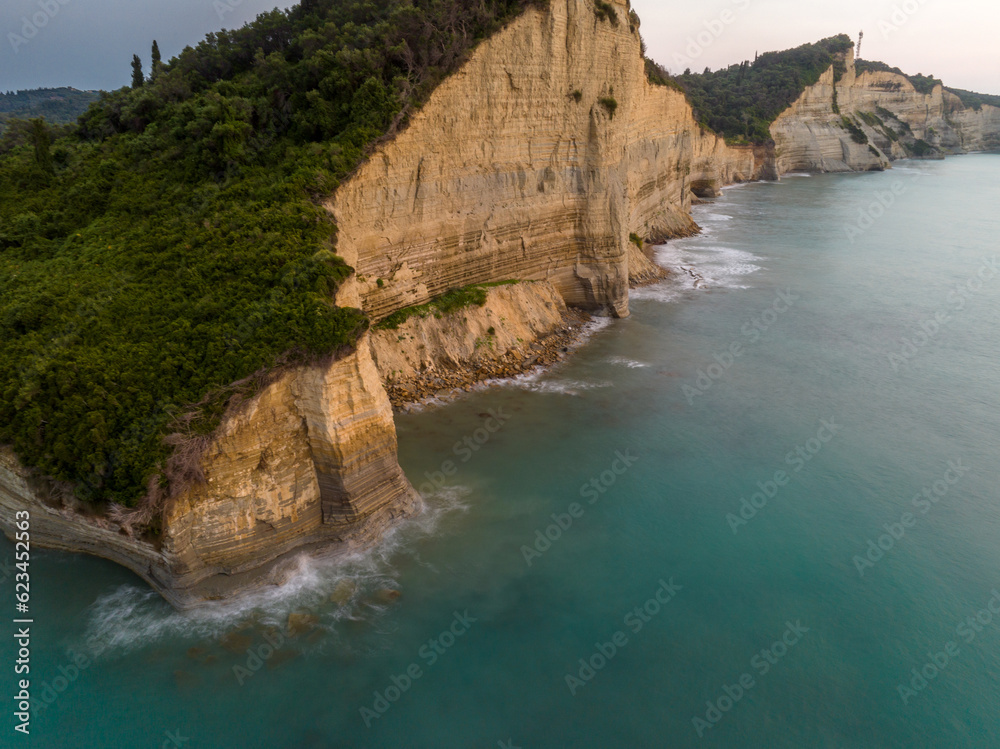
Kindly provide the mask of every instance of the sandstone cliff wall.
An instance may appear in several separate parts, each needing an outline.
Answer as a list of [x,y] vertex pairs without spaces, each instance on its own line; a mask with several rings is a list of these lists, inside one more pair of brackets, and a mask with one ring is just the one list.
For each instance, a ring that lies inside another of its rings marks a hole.
[[645,75],[638,31],[630,26],[626,2],[616,0],[617,25],[596,18],[592,0],[552,0],[550,11],[533,9],[478,48],[464,67],[440,87],[403,133],[381,148],[328,203],[339,227],[338,250],[357,270],[358,280],[344,286],[340,303],[360,306],[378,320],[398,308],[420,304],[452,288],[479,282],[513,279],[550,280],[568,304],[628,314],[629,235],[665,237],[695,230],[687,211],[691,185],[717,186],[754,177],[759,167],[752,149],[729,149],[722,139],[699,130],[685,97],[673,89],[650,86]]
[[396,440],[391,407],[369,352],[368,340],[362,341],[357,353],[321,366],[296,368],[271,384],[221,427],[201,463],[207,481],[168,502],[162,521],[162,534],[156,543],[132,538],[106,519],[88,518],[62,505],[45,481],[33,479],[9,452],[0,453],[0,525],[9,530],[16,510],[32,510],[32,541],[36,546],[91,553],[120,563],[141,575],[175,605],[184,607],[280,581],[299,552],[363,545],[377,538],[395,520],[416,508],[416,495],[396,462]]
[[411,317],[397,329],[375,331],[370,338],[373,358],[385,381],[405,380],[425,373],[496,361],[515,351],[525,352],[536,341],[547,336],[562,326],[567,308],[561,296],[549,282],[526,282],[518,284],[491,288],[482,307],[472,306],[442,316]]
[[959,137],[961,150],[969,152],[982,151],[995,151],[1000,150],[1000,108],[986,105],[979,110],[967,108],[952,112],[950,117]]
[[[383,144],[327,204],[339,225],[338,250],[358,271],[337,296],[339,304],[363,307],[375,320],[467,284],[516,279],[539,283],[493,289],[486,307],[444,324],[434,318],[410,321],[403,332],[378,332],[353,355],[329,364],[287,371],[220,428],[201,462],[206,481],[168,503],[157,544],[131,538],[106,519],[87,518],[61,505],[48,484],[27,474],[10,454],[0,454],[0,525],[9,532],[17,509],[31,508],[35,545],[92,553],[128,565],[180,607],[281,580],[295,554],[370,542],[396,518],[412,510],[418,500],[396,461],[396,442],[390,403],[371,353],[385,377],[455,362],[475,362],[486,339],[505,354],[559,326],[566,304],[627,315],[629,282],[655,278],[657,271],[630,240],[630,235],[657,240],[697,230],[688,212],[692,193],[711,196],[726,183],[776,175],[778,171],[881,168],[900,152],[884,135],[878,153],[850,140],[832,113],[832,70],[775,123],[776,152],[726,146],[723,140],[698,128],[685,97],[674,89],[649,85],[625,0],[613,0],[619,23],[597,19],[592,0],[551,0],[550,10],[533,9],[475,50],[464,67],[440,86],[402,134]],[[923,137],[939,135],[940,146],[971,151],[995,140],[1000,109],[971,113],[940,92],[940,113],[913,91],[881,91],[887,82],[874,75],[857,77],[851,65],[836,90],[843,112],[863,111],[878,101]]]
[[[959,98],[939,85],[929,94],[919,93],[904,76],[888,72],[866,71],[858,76],[852,51],[846,55],[846,73],[834,84],[834,69],[827,70],[816,84],[808,88],[791,107],[780,115],[770,128],[776,145],[776,171],[780,174],[797,171],[837,172],[878,170],[886,168],[893,161],[911,154],[904,145],[922,140],[934,147],[938,158],[945,154],[1000,148],[1000,109],[986,105],[978,111],[965,108]],[[869,137],[869,143],[856,143],[842,123],[845,115]],[[859,113],[879,116],[885,127],[862,118]],[[886,131],[887,127],[900,136],[892,138]],[[879,110],[887,110],[892,116],[879,114]]]
[[[728,182],[755,177],[759,161],[753,149],[729,149],[720,138],[700,131],[683,94],[647,83],[637,29],[631,26],[626,1],[614,0],[617,23],[598,19],[592,0],[552,0],[550,10],[531,9],[498,35],[480,45],[460,71],[443,83],[402,134],[380,148],[329,202],[340,229],[338,250],[358,271],[338,295],[338,304],[364,307],[375,319],[468,284],[511,279],[548,281],[531,293],[493,291],[495,306],[512,311],[496,328],[494,345],[540,334],[555,323],[565,303],[627,315],[629,281],[653,278],[658,272],[629,240],[630,234],[659,238],[697,230],[687,211],[692,189],[708,193]],[[46,482],[33,479],[8,453],[0,466],[0,524],[9,532],[17,509],[32,508],[35,545],[97,554],[129,566],[180,607],[279,580],[289,558],[300,552],[373,539],[393,519],[411,510],[417,499],[398,465],[390,403],[365,340],[356,354],[325,366],[307,367],[283,374],[219,429],[200,464],[207,481],[169,501],[156,544],[131,538],[107,519],[87,518],[62,505]],[[482,331],[432,331],[430,322],[419,332],[437,350],[433,355],[406,347],[394,353],[389,338],[374,350],[388,369],[426,366],[425,356],[467,358]]]

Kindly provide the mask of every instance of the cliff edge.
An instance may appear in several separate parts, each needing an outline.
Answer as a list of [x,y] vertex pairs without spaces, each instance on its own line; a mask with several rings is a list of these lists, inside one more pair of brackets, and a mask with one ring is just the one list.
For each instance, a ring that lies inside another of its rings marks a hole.
[[179,608],[227,597],[284,579],[300,553],[328,554],[373,543],[391,524],[417,508],[420,500],[399,467],[388,382],[411,381],[444,366],[479,367],[500,360],[531,361],[532,343],[565,328],[566,305],[625,317],[630,284],[657,278],[660,272],[641,251],[643,240],[660,241],[697,232],[689,211],[693,196],[714,196],[726,184],[790,172],[883,169],[922,143],[934,153],[983,149],[1000,144],[1000,108],[969,109],[941,87],[922,95],[902,76],[881,72],[858,73],[849,54],[840,77],[832,67],[771,125],[775,148],[734,147],[698,125],[686,96],[675,87],[650,83],[643,58],[637,18],[624,0],[596,5],[590,0],[551,0],[547,8],[533,7],[473,51],[465,64],[437,88],[400,134],[380,145],[325,204],[339,226],[338,251],[356,271],[337,291],[337,305],[362,308],[375,322],[459,288],[513,280],[533,283],[492,289],[482,309],[441,319],[413,317],[398,331],[375,331],[346,356],[283,371],[221,424],[198,461],[195,481],[166,501],[155,534],[134,535],[130,524],[92,513],[61,487],[24,469],[10,451],[0,452],[0,524],[9,535],[15,512],[30,508],[35,545],[100,555],[133,569]]
[[628,315],[630,235],[660,239],[696,231],[688,212],[692,188],[708,189],[757,177],[762,167],[751,148],[734,148],[697,125],[684,93],[672,88],[652,85],[647,79],[636,21],[624,1],[613,2],[614,19],[598,17],[592,0],[552,0],[547,10],[534,8],[482,46],[462,69],[439,87],[401,135],[377,151],[327,204],[339,227],[338,251],[358,272],[337,297],[340,304],[361,307],[375,319],[465,285],[507,279],[550,281],[569,305]]
[[868,70],[858,73],[852,50],[843,58],[844,69],[839,77],[834,67],[829,69],[774,121],[770,129],[775,145],[775,167],[778,174],[800,171],[819,172],[871,171],[888,168],[893,161],[903,158],[941,158],[946,155],[1000,148],[1000,109],[987,105],[978,110],[965,107],[959,97],[937,84],[928,94],[919,92],[907,77],[890,71]]
[[396,461],[396,438],[391,407],[370,354],[366,338],[355,353],[319,366],[296,368],[269,385],[217,431],[200,464],[204,480],[166,503],[161,520],[161,533],[154,538],[142,537],[73,501],[58,485],[35,476],[21,467],[12,452],[0,450],[0,525],[10,530],[17,510],[31,511],[31,539],[34,546],[95,554],[131,568],[180,609],[205,601],[226,598],[269,584],[281,583],[295,568],[295,557],[301,552],[330,553],[361,547],[379,538],[391,523],[416,509],[419,500]]
[[[336,295],[339,306],[362,307],[375,321],[463,286],[513,279],[546,282],[535,287],[492,292],[491,303],[522,307],[515,337],[519,347],[560,327],[562,304],[627,316],[629,282],[657,277],[658,272],[633,241],[691,234],[697,229],[688,212],[692,193],[712,194],[725,183],[756,178],[766,166],[752,148],[734,148],[697,125],[683,92],[647,81],[637,20],[624,0],[613,2],[600,13],[591,0],[552,0],[547,9],[531,7],[499,33],[478,46],[460,70],[442,83],[401,134],[380,146],[328,202],[339,226],[338,251],[357,271]],[[301,552],[328,553],[373,542],[390,523],[414,510],[419,500],[397,463],[392,409],[383,381],[399,370],[473,352],[458,353],[463,335],[433,351],[392,351],[392,336],[382,334],[341,359],[285,371],[216,430],[195,471],[200,479],[166,502],[156,536],[134,537],[129,526],[92,513],[54,483],[30,474],[9,451],[0,456],[0,523],[9,534],[16,510],[32,509],[32,540],[39,546],[97,554],[132,568],[179,608],[225,597],[281,580]],[[498,339],[510,332],[483,317],[486,329],[496,328]],[[371,357],[373,347],[386,371],[379,373]]]

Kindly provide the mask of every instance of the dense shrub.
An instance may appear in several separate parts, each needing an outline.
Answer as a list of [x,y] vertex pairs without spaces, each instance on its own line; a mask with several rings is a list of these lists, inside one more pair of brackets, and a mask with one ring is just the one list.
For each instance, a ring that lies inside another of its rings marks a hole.
[[842,116],[841,121],[843,128],[849,132],[853,141],[859,144],[868,144],[869,140],[868,136],[855,120],[847,116]]
[[616,27],[620,24],[620,20],[614,6],[603,0],[595,0],[595,14],[598,20],[607,21]]

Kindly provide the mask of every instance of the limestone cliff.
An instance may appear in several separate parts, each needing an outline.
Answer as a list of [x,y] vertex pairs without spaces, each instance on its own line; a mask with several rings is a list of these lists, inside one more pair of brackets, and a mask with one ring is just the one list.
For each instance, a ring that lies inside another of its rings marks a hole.
[[389,522],[412,509],[417,500],[396,461],[396,443],[390,403],[371,356],[372,349],[387,372],[426,368],[449,358],[474,362],[483,340],[507,353],[559,326],[567,303],[627,315],[629,282],[653,278],[659,273],[629,239],[685,235],[697,230],[688,212],[692,191],[711,195],[724,183],[756,177],[763,165],[754,149],[735,149],[698,127],[683,93],[647,82],[636,21],[624,0],[613,1],[615,18],[599,18],[592,0],[552,0],[548,9],[533,8],[476,49],[462,68],[439,87],[402,133],[381,146],[328,203],[339,225],[338,250],[358,272],[338,293],[339,304],[363,307],[375,320],[459,286],[511,278],[547,283],[492,290],[487,306],[460,330],[444,330],[432,320],[410,322],[412,345],[381,333],[342,360],[283,373],[218,429],[199,463],[204,480],[167,502],[156,543],[134,538],[107,518],[87,516],[62,499],[51,483],[30,475],[7,453],[0,462],[0,524],[9,532],[14,511],[30,507],[35,545],[97,554],[129,566],[180,607],[279,580],[291,557],[299,551],[338,548],[337,542],[370,542]]
[[536,282],[501,286],[489,289],[484,306],[471,306],[443,316],[412,317],[397,329],[376,331],[370,338],[374,362],[386,381],[406,380],[420,374],[499,360],[513,351],[525,351],[534,342],[548,335],[562,325],[567,309],[563,299],[549,282]]
[[882,168],[903,149],[879,127],[862,124],[872,146],[853,143],[833,109],[834,91],[842,112],[852,115],[884,106],[915,135],[943,148],[966,151],[996,143],[1000,110],[969,111],[940,89],[925,98],[876,74],[858,76],[850,60],[844,78],[835,83],[832,69],[773,124],[776,149],[734,148],[697,125],[686,97],[676,89],[648,83],[636,23],[625,0],[613,0],[614,19],[596,12],[593,0],[551,0],[547,9],[533,8],[477,48],[459,71],[443,83],[397,137],[380,145],[327,202],[339,228],[338,251],[357,271],[338,293],[338,304],[363,308],[375,320],[466,285],[512,279],[538,282],[492,289],[485,307],[446,320],[411,318],[403,331],[379,331],[346,358],[284,372],[222,424],[199,461],[204,480],[167,502],[156,542],[133,538],[106,518],[89,517],[62,499],[53,484],[24,471],[10,453],[0,453],[0,525],[9,533],[15,511],[30,507],[35,545],[101,555],[134,569],[179,607],[279,581],[298,551],[329,551],[374,540],[389,523],[415,508],[417,498],[398,465],[390,402],[372,355],[387,380],[446,364],[478,362],[486,345],[505,355],[559,327],[566,305],[628,315],[628,286],[659,274],[631,239],[660,240],[697,231],[689,213],[692,195],[713,196],[727,183],[777,175],[778,171]]
[[357,269],[358,279],[344,286],[340,303],[360,306],[377,319],[401,307],[420,304],[454,287],[502,279],[550,280],[568,304],[628,314],[629,234],[661,238],[693,231],[688,211],[692,186],[708,189],[756,176],[761,166],[752,149],[736,149],[698,127],[683,93],[647,82],[638,34],[624,0],[615,1],[616,23],[597,18],[592,0],[551,0],[549,10],[533,9],[476,50],[465,67],[440,86],[404,132],[378,150],[328,204],[339,226],[338,252]]
[[[837,81],[832,67],[771,125],[771,133],[775,142],[776,170],[779,174],[798,171],[840,172],[884,169],[894,160],[911,156],[939,156],[1000,147],[1000,109],[986,105],[979,111],[965,108],[960,99],[939,85],[926,95],[918,92],[907,78],[892,72],[866,71],[858,75],[852,51],[844,59],[845,71]],[[867,137],[868,143],[858,143],[848,127],[855,127]],[[926,143],[930,149],[919,146],[918,141]]]
[[64,504],[51,483],[30,476],[9,452],[0,452],[0,526],[10,529],[16,510],[31,509],[32,544],[43,547],[87,552],[119,562],[143,577],[175,605],[184,607],[280,581],[297,553],[368,543],[379,536],[391,522],[416,508],[416,496],[396,461],[396,438],[390,405],[371,357],[366,339],[356,353],[326,364],[292,370],[269,385],[220,428],[201,461],[205,482],[168,501],[162,520],[162,532],[156,542],[131,537],[107,519],[87,516]]

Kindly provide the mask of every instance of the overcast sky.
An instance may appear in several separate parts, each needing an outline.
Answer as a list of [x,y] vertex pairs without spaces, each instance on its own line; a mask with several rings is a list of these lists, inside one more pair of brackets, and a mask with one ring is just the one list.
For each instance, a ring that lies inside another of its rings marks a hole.
[[932,74],[954,87],[1000,95],[1000,4],[995,0],[778,0],[708,0],[704,2],[684,2],[669,0],[630,0],[642,19],[642,31],[652,57],[676,74],[688,66],[697,72],[707,67],[717,69],[745,59],[753,59],[755,52],[785,49],[845,32],[856,40],[859,30],[864,30],[862,58],[883,61],[906,72]]
[[[862,57],[885,61],[910,73],[935,74],[951,86],[1000,95],[1000,3],[991,0],[687,0],[631,0],[643,20],[642,31],[652,56],[673,71],[722,67],[769,50],[783,49],[843,32],[855,37],[862,28],[865,33]],[[276,6],[275,0],[0,0],[0,90],[69,85],[81,89],[113,89],[129,83],[131,55],[139,52],[148,72],[150,43],[156,38],[166,59],[211,31],[239,26],[262,11]]]

